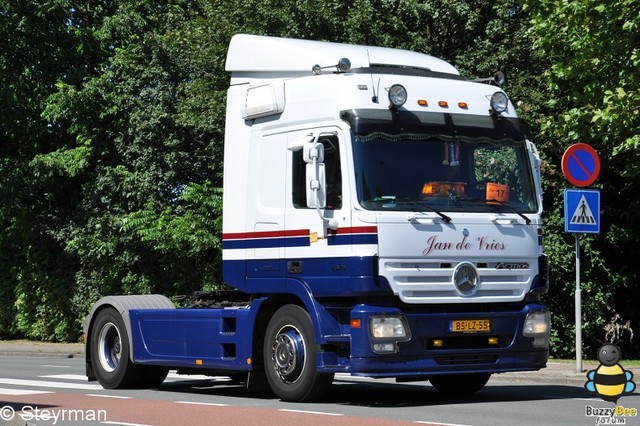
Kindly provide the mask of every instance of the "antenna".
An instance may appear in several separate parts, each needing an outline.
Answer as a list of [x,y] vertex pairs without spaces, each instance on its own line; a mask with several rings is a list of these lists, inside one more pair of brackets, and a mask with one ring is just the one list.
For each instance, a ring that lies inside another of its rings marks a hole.
[[[378,97],[376,93],[376,88],[374,82],[373,74],[374,73],[370,72],[372,91],[373,92],[372,101],[374,103],[379,103]],[[369,53],[369,49],[366,50],[367,54],[367,58],[369,67],[370,70],[371,68],[371,62]],[[378,86],[380,84],[379,83],[380,79],[378,82]],[[379,94],[379,89],[378,92]]]

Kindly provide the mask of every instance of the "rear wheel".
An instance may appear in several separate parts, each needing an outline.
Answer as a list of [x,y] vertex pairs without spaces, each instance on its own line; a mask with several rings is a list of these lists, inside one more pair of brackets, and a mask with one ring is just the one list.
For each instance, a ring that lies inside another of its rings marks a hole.
[[109,389],[134,387],[139,385],[144,376],[145,370],[143,366],[134,365],[130,360],[130,349],[124,322],[120,314],[114,308],[106,308],[98,313],[91,334],[91,360],[97,379],[102,386]]
[[305,310],[296,305],[285,305],[275,313],[268,325],[265,336],[263,357],[265,365],[265,371],[270,387],[279,398],[286,401],[307,401],[318,398],[330,388],[334,375],[317,373],[316,362],[317,348],[310,316]]
[[488,381],[491,375],[488,372],[483,374],[451,375],[435,376],[430,378],[430,381],[434,388],[443,393],[451,395],[468,395],[476,392],[482,389]]

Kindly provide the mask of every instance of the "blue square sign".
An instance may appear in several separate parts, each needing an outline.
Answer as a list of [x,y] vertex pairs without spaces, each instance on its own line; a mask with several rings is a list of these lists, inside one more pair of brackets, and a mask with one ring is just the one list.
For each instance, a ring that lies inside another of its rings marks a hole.
[[600,194],[599,190],[565,189],[564,194],[565,232],[570,233],[600,233]]

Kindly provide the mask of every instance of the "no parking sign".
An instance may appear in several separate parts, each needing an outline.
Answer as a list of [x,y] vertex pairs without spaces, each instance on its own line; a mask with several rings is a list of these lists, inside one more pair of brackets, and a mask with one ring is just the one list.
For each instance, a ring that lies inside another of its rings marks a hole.
[[562,171],[567,180],[572,184],[579,187],[583,187],[591,185],[597,178],[600,171],[600,160],[596,151],[589,145],[582,143],[576,143],[568,148],[565,152],[562,158]]

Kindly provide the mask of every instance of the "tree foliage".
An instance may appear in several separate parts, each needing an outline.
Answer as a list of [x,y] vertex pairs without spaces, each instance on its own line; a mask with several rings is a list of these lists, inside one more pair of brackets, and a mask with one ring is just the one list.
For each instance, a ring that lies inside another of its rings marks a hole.
[[221,286],[221,182],[225,93],[229,80],[224,68],[227,46],[233,34],[246,33],[397,47],[433,54],[453,63],[467,78],[490,77],[498,68],[508,74],[506,89],[529,125],[542,154],[545,186],[545,246],[552,265],[552,285],[547,300],[554,314],[553,354],[571,357],[573,345],[573,294],[575,282],[573,239],[563,233],[562,190],[566,185],[560,171],[560,158],[567,145],[579,140],[592,144],[600,153],[604,167],[597,185],[603,189],[603,234],[583,239],[583,275],[586,342],[591,349],[616,330],[623,339],[631,337],[624,325],[640,323],[629,294],[637,294],[639,269],[634,250],[640,238],[640,209],[638,148],[640,124],[638,30],[640,12],[637,0],[528,1],[440,0],[339,0],[246,0],[242,2],[191,0],[0,0],[0,102],[0,285],[1,301],[0,335],[64,341],[78,339],[82,319],[97,298],[107,294],[159,292],[174,295]]
[[[640,233],[638,184],[640,177],[639,163],[640,121],[640,32],[640,3],[635,1],[575,0],[562,2],[546,1],[528,1],[526,5],[532,16],[531,34],[534,41],[533,49],[548,60],[548,65],[538,77],[546,87],[545,113],[539,117],[539,131],[547,143],[544,148],[548,160],[558,168],[562,153],[570,144],[581,141],[591,145],[598,151],[602,164],[601,174],[595,185],[602,190],[601,235],[582,239],[583,328],[588,347],[592,352],[607,336],[607,330],[628,324],[640,324],[640,317],[634,307],[634,295],[639,293],[640,270],[636,257]],[[567,186],[557,172],[546,173],[547,189],[547,235],[546,246],[553,260],[555,278],[550,298],[558,324],[573,324],[573,304],[565,301],[574,299],[575,271],[572,249],[573,238],[562,234],[562,186]],[[555,327],[554,334],[558,354],[570,355],[572,341],[575,329],[570,327]],[[632,334],[628,329],[619,335],[626,352],[637,356],[640,352],[638,342],[630,342]]]

